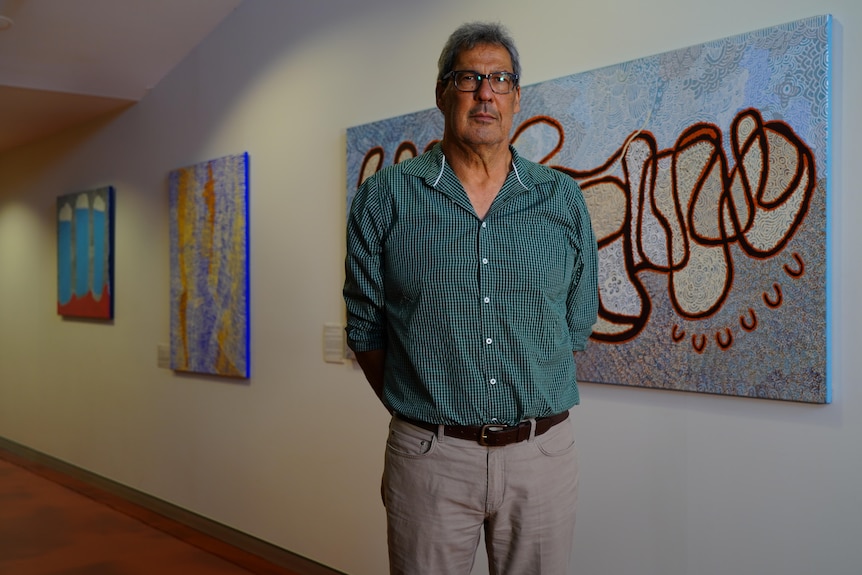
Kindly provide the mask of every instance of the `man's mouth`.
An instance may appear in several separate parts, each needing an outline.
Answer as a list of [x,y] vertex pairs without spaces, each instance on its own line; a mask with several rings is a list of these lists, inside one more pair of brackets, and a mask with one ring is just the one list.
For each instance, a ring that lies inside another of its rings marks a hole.
[[496,115],[492,113],[484,111],[475,111],[470,114],[470,117],[482,121],[488,121],[497,119]]

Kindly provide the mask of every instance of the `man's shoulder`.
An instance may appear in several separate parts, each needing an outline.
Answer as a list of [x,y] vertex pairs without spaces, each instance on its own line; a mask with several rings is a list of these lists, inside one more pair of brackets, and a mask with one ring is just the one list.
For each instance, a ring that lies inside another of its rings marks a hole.
[[556,168],[535,162],[520,156],[518,160],[518,166],[524,168],[529,176],[536,185],[549,184],[558,187],[561,185],[567,188],[577,188],[577,182],[568,174]]

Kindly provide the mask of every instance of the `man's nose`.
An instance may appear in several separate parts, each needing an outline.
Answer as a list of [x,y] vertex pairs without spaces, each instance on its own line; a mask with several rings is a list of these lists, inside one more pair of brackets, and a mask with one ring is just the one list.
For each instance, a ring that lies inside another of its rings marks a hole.
[[487,77],[483,77],[476,91],[477,97],[480,100],[488,100],[492,99],[494,93],[490,86],[491,78]]

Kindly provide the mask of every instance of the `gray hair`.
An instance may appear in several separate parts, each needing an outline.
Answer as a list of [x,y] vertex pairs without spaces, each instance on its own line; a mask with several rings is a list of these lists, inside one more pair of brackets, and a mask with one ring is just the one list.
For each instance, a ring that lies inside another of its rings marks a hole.
[[442,81],[443,77],[451,71],[456,57],[463,51],[472,49],[478,45],[483,45],[487,44],[501,46],[507,50],[511,58],[514,74],[520,76],[521,72],[518,52],[513,39],[505,27],[498,23],[472,22],[461,25],[452,33],[444,46],[438,61],[438,81]]

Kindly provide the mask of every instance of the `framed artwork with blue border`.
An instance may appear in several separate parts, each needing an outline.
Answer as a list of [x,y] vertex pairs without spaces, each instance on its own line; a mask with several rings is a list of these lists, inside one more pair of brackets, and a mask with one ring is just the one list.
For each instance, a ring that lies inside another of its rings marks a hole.
[[110,185],[96,189],[59,196],[56,201],[57,223],[57,246],[58,286],[57,309],[58,314],[65,317],[96,319],[112,319],[114,315],[114,189]]
[[[580,183],[599,243],[599,318],[586,351],[577,354],[578,381],[812,403],[830,403],[828,325],[828,201],[830,189],[832,18],[826,14],[523,87],[511,142],[522,156],[565,172]],[[413,158],[442,138],[443,118],[438,110],[431,109],[347,129],[347,207],[360,183],[383,166]]]
[[211,160],[171,171],[169,177],[170,235],[170,338],[171,370],[238,378],[250,378],[249,273],[249,223],[248,219],[249,157],[247,152]]

